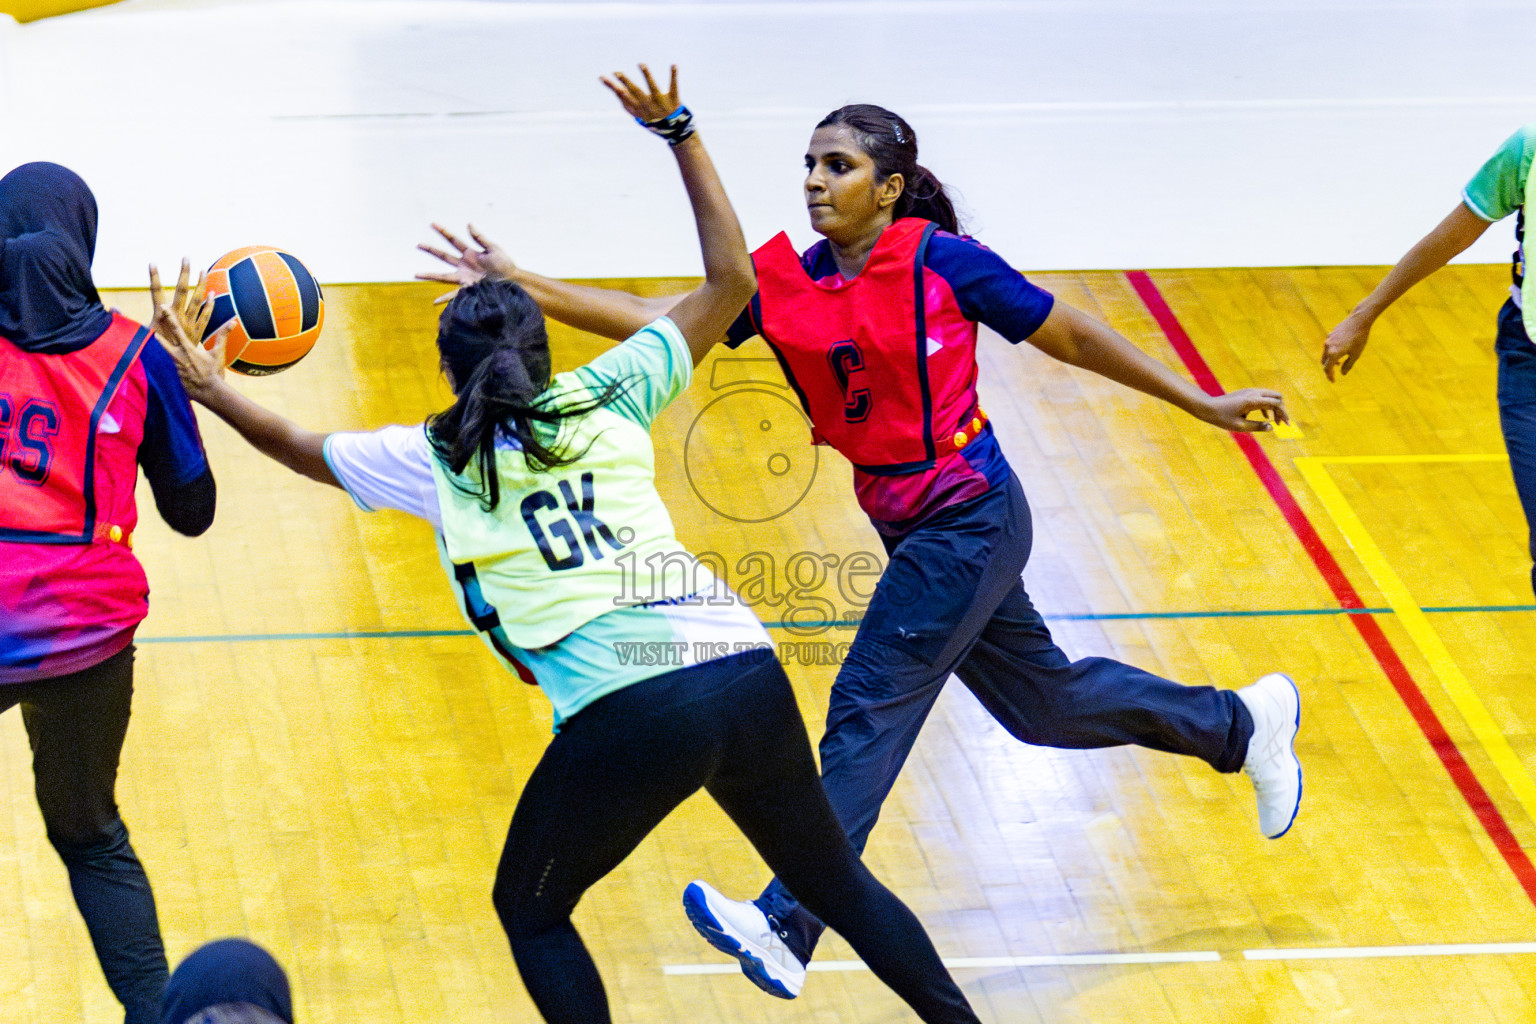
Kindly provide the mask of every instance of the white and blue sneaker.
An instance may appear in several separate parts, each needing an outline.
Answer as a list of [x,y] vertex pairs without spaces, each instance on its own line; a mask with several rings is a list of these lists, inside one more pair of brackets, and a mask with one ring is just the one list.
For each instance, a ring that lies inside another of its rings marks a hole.
[[1253,720],[1254,728],[1242,769],[1254,786],[1258,807],[1260,832],[1271,840],[1283,836],[1290,828],[1298,812],[1302,794],[1302,769],[1293,747],[1299,727],[1300,703],[1299,689],[1291,678],[1281,673],[1272,673],[1237,691]]
[[694,881],[686,887],[683,899],[685,913],[699,934],[715,948],[737,959],[744,974],[760,988],[778,998],[795,999],[802,989],[806,974],[806,966],[788,947],[768,916],[751,901],[730,901],[704,881]]

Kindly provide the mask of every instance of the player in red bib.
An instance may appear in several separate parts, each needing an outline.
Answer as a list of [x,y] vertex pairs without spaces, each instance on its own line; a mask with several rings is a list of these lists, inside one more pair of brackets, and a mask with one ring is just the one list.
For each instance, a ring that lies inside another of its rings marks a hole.
[[191,408],[170,358],[146,328],[104,308],[91,278],[97,212],[94,197],[79,176],[56,164],[31,162],[0,178],[0,712],[20,704],[33,755],[36,794],[50,841],[60,855],[107,980],[126,1010],[126,1024],[154,1024],[168,973],[153,896],[115,804],[115,780],[130,713],[135,629],[147,612],[148,581],[129,544],[137,522],[135,483],[142,465],[162,517],[177,531],[193,536],[206,530],[213,518],[215,490]]
[[[770,344],[813,425],[815,442],[832,445],[853,463],[857,499],[880,533],[890,558],[830,694],[827,731],[820,745],[823,784],[855,847],[861,849],[941,687],[955,673],[1011,735],[1033,744],[1079,749],[1130,744],[1199,757],[1221,772],[1246,771],[1256,788],[1262,834],[1277,838],[1289,829],[1300,803],[1302,771],[1293,751],[1300,697],[1292,680],[1276,672],[1239,691],[1178,684],[1104,657],[1071,661],[1055,644],[1020,582],[1032,539],[1029,505],[976,401],[977,324],[1177,406],[1222,430],[1255,432],[1287,419],[1280,394],[1255,388],[1211,397],[1118,334],[1050,296],[960,230],[942,184],[917,162],[916,136],[906,121],[879,106],[855,105],[835,110],[817,126],[806,154],[805,196],[812,227],[825,238],[800,255],[781,234],[753,253],[760,290],[724,339],[733,346],[758,333]],[[696,882],[684,896],[690,917],[711,944],[741,960],[746,974],[768,992],[788,999],[797,994],[822,926],[775,880],[755,902],[735,902]],[[491,273],[522,283],[553,318],[604,336],[623,338],[677,301],[561,283],[524,271],[493,246],[468,246],[444,232],[457,254],[427,249],[454,266],[451,272],[421,276],[461,284]]]

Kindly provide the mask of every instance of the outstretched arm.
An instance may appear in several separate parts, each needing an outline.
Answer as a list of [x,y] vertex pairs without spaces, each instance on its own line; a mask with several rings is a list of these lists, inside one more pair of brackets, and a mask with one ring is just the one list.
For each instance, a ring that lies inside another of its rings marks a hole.
[[[1116,331],[1058,300],[1040,328],[1027,339],[1037,348],[1059,360],[1093,372],[1167,402],[1204,421],[1231,432],[1269,431],[1272,422],[1289,422],[1280,393],[1262,389],[1245,389],[1219,396],[1211,396],[1161,362],[1148,356]],[[1260,411],[1266,419],[1248,419],[1249,412]]]
[[1463,203],[1459,203],[1432,231],[1411,248],[1373,290],[1327,337],[1322,357],[1322,366],[1330,381],[1335,379],[1335,366],[1347,375],[1363,352],[1376,319],[1394,302],[1415,285],[1464,251],[1486,231],[1490,223],[1477,215]]
[[677,301],[667,313],[687,341],[695,366],[724,335],[751,297],[756,287],[755,271],[737,218],[701,138],[692,130],[691,115],[677,98],[677,70],[673,65],[669,90],[662,94],[645,65],[641,66],[647,88],[641,88],[621,74],[614,75],[618,82],[604,81],[634,118],[670,142],[695,218],[705,272],[704,283]]
[[201,302],[202,284],[194,291],[188,288],[189,263],[183,260],[177,286],[170,302],[164,301],[157,267],[150,266],[151,297],[154,308],[153,329],[171,355],[188,396],[220,416],[258,450],[291,469],[321,483],[341,487],[323,457],[324,434],[308,431],[259,405],[230,386],[225,376],[224,357],[225,337],[234,320],[215,336],[215,346],[211,351],[191,339],[201,337],[212,311],[212,304]]
[[695,216],[705,267],[705,284],[683,295],[646,298],[619,291],[557,281],[520,269],[501,248],[470,229],[475,246],[468,245],[440,226],[433,226],[456,251],[455,255],[427,245],[419,247],[449,264],[452,271],[416,276],[463,286],[490,274],[520,283],[552,319],[610,338],[625,339],[660,315],[669,315],[687,340],[696,365],[719,340],[750,298],[755,286],[755,276],[740,226],[702,141],[691,127],[691,115],[678,99],[676,66],[672,68],[669,86],[664,92],[642,64],[643,86],[620,74],[602,80],[636,121],[670,141]]
[[[472,224],[467,228],[472,243],[466,242],[436,222],[431,227],[454,249],[452,253],[425,243],[417,247],[452,266],[450,271],[415,274],[417,278],[463,287],[487,275],[511,281],[523,287],[552,320],[601,336],[620,341],[669,311],[684,295],[680,294],[647,298],[621,290],[582,285],[544,277],[517,265],[499,245],[480,234]],[[446,302],[453,293],[447,293],[435,301]]]

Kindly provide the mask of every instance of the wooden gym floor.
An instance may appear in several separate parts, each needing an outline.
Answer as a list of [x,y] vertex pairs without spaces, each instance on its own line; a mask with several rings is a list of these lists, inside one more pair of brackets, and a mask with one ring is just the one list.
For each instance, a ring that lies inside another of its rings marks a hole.
[[[1113,324],[1150,352],[1232,388],[1255,384],[1282,389],[1300,430],[1244,445],[1159,404],[991,337],[982,342],[982,399],[1032,502],[1037,535],[1025,582],[1069,654],[1110,654],[1188,682],[1237,687],[1270,670],[1289,671],[1302,685],[1306,800],[1293,833],[1274,843],[1258,837],[1248,783],[1168,755],[1125,749],[1078,753],[1025,747],[1009,739],[957,684],[942,699],[869,845],[868,862],[919,914],[987,1022],[1521,1022],[1536,1014],[1536,828],[1536,636],[1524,524],[1503,457],[1494,398],[1493,316],[1508,286],[1505,268],[1472,266],[1443,272],[1399,303],[1351,377],[1330,385],[1317,366],[1323,336],[1380,275],[1365,268],[1036,275],[1044,287]],[[143,492],[137,548],[153,582],[152,614],[140,631],[138,695],[120,783],[121,805],[154,883],[172,959],[213,936],[250,935],[287,964],[303,1024],[534,1020],[488,899],[499,846],[520,786],[549,737],[547,702],[498,669],[451,605],[425,524],[391,513],[364,515],[344,496],[267,463],[206,414],[201,421],[221,488],[218,522],[204,539],[171,536]],[[872,581],[857,554],[881,550],[850,496],[846,463],[808,448],[778,375],[759,344],[716,359],[656,426],[660,484],[686,543],[774,573],[779,603],[757,607],[796,660],[827,660]],[[688,802],[581,905],[577,921],[603,972],[618,1021],[881,1022],[914,1018],[831,936],[799,1001],[764,997],[694,936],[679,909],[680,888],[697,876],[744,897],[766,880],[761,863],[706,797]],[[19,715],[0,724],[0,1018],[30,1020],[119,1020],[37,816]],[[419,420],[447,398],[435,369],[430,286],[332,286],[325,338],[304,364],[276,378],[239,381],[249,393],[317,429],[359,429]],[[803,709],[817,736],[833,667],[790,664]],[[590,358],[596,343],[561,330],[553,338],[562,367]],[[140,291],[108,297],[133,316],[147,309]]]

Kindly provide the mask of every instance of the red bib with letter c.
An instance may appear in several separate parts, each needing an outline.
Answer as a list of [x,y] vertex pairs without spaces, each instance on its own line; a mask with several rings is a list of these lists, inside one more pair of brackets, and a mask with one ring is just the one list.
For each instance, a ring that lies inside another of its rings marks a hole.
[[762,334],[774,350],[813,424],[813,443],[831,445],[860,469],[876,475],[895,475],[932,468],[938,452],[933,435],[933,405],[927,364],[928,352],[924,300],[923,253],[936,225],[920,218],[902,218],[883,231],[860,274],[847,283],[822,285],[810,279],[786,234],[781,233],[753,253],[759,289]]

